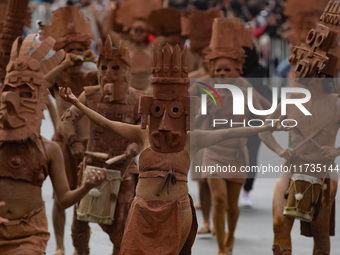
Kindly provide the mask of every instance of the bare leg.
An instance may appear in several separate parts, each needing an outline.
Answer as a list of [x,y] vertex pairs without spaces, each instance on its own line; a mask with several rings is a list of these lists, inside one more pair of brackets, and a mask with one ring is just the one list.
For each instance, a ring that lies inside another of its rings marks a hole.
[[65,210],[61,208],[59,204],[56,199],[54,199],[54,203],[52,211],[52,216],[54,231],[55,236],[56,240],[56,251],[55,255],[63,255],[65,254],[64,241],[63,243],[64,237],[65,217]]
[[225,181],[227,182],[227,204],[228,204],[227,208],[228,230],[228,236],[225,243],[227,250],[231,254],[234,242],[234,234],[236,227],[239,215],[239,211],[238,202],[240,191],[242,187],[242,184],[229,181]]
[[199,194],[202,212],[204,221],[203,226],[198,232],[199,234],[210,233],[210,216],[211,198],[209,186],[206,179],[201,179],[198,181],[199,187]]
[[314,243],[313,255],[330,255],[330,240],[329,235],[330,219],[332,207],[336,196],[338,180],[336,176],[334,177],[336,178],[328,180],[330,181],[330,190],[325,192],[330,192],[330,196],[325,207],[318,208],[318,214],[316,219],[311,222],[311,227],[313,235]]
[[88,222],[81,221],[77,220],[76,212],[76,208],[74,205],[74,210],[73,221],[71,231],[72,229],[72,238],[74,249],[75,247],[74,255],[89,255],[89,246],[90,232],[91,234],[90,228]]
[[274,241],[274,245],[277,245],[278,247],[277,251],[274,251],[274,255],[284,254],[283,253],[279,253],[278,249],[285,251],[284,255],[291,255],[291,239],[290,234],[294,221],[293,219],[283,216],[284,202],[284,195],[288,189],[289,181],[288,175],[283,178],[279,178],[277,181],[274,192],[273,201],[273,219]]
[[214,226],[216,233],[216,237],[218,245],[220,255],[226,254],[226,249],[224,244],[225,234],[225,214],[227,207],[227,193],[226,180],[219,178],[208,178],[208,182],[211,194],[213,209],[213,220]]

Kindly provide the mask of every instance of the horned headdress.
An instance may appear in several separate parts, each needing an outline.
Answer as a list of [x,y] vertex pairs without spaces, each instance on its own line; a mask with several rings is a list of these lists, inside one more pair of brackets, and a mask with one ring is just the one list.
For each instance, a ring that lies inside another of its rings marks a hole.
[[40,132],[40,127],[46,100],[48,95],[48,84],[44,79],[44,75],[61,62],[64,57],[64,52],[62,49],[49,58],[48,55],[55,42],[53,38],[49,37],[40,43],[34,41],[37,35],[30,34],[22,42],[22,37],[18,37],[13,44],[9,63],[6,69],[7,72],[4,83],[0,88],[0,93],[1,97],[0,104],[0,140],[25,140],[30,137],[39,136]]
[[104,47],[101,39],[99,39],[98,44],[98,50],[99,56],[97,64],[97,67],[103,59],[110,60],[115,59],[113,58],[118,58],[129,67],[131,66],[130,61],[130,56],[128,51],[124,46],[124,45],[123,41],[120,41],[119,44],[118,48],[113,48],[111,37],[108,35],[105,42],[105,47]]

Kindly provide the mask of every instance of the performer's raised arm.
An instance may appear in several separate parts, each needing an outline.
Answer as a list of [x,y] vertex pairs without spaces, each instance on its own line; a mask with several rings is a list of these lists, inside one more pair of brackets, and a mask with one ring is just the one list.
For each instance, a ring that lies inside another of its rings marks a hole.
[[111,121],[89,108],[80,102],[77,97],[73,94],[71,89],[67,88],[59,87],[59,93],[62,98],[67,101],[71,103],[83,112],[84,114],[98,125],[113,132],[122,137],[136,143],[141,144],[142,142],[142,131],[139,126],[115,121]]
[[257,134],[263,132],[267,132],[271,133],[275,131],[288,131],[289,129],[282,126],[281,123],[283,117],[281,117],[277,120],[273,121],[267,123],[262,126],[250,127],[243,127],[226,129],[214,130],[196,130],[190,133],[191,138],[190,143],[191,141],[191,148],[195,150],[199,150],[199,149],[215,145],[225,140],[235,138],[246,137]]

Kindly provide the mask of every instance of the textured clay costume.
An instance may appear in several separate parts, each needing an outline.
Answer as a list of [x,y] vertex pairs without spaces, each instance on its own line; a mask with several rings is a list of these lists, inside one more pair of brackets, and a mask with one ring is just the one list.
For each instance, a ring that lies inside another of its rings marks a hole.
[[269,126],[221,130],[217,130],[213,132],[205,131],[198,131],[190,132],[190,120],[196,111],[195,103],[190,106],[190,98],[188,94],[188,88],[189,82],[186,49],[182,52],[178,45],[172,50],[168,44],[163,51],[160,47],[154,51],[153,84],[153,92],[152,97],[141,97],[140,103],[141,125],[135,125],[109,120],[82,104],[72,93],[70,89],[61,88],[60,94],[64,99],[73,104],[83,112],[98,125],[139,145],[141,152],[139,163],[140,178],[137,185],[135,197],[131,205],[122,242],[120,254],[181,254],[190,255],[197,230],[195,211],[188,193],[187,176],[189,170],[190,158],[200,149],[215,144],[225,139],[247,136],[260,132],[274,129]]
[[[97,72],[93,70],[85,71],[82,70],[84,62],[94,62],[96,57],[95,54],[91,49],[91,41],[94,37],[92,32],[90,20],[84,17],[83,13],[76,5],[60,8],[53,12],[51,19],[51,25],[47,25],[39,24],[40,32],[42,38],[49,36],[53,37],[57,41],[54,46],[54,50],[64,49],[66,53],[66,61],[64,61],[49,74],[48,80],[51,84],[49,89],[56,101],[58,117],[58,123],[63,114],[71,105],[60,98],[58,90],[58,86],[69,87],[79,96],[86,86],[98,85]],[[71,189],[77,188],[77,178],[78,166],[84,155],[84,151],[89,133],[88,126],[88,118],[82,118],[78,123],[73,136],[67,138],[62,136],[58,130],[53,138],[53,140],[59,143],[63,152],[65,166],[69,184]],[[55,234],[57,242],[57,255],[62,255],[64,249],[63,240],[65,213],[55,201],[53,209],[53,221]]]
[[[262,140],[276,153],[287,160],[286,164],[297,170],[291,173],[282,174],[278,180],[275,188],[273,200],[273,220],[274,238],[273,251],[275,255],[292,255],[292,247],[290,233],[295,219],[301,219],[301,234],[313,237],[314,243],[313,254],[330,254],[330,235],[334,235],[334,204],[338,181],[337,173],[327,170],[334,165],[334,160],[339,154],[339,148],[334,148],[336,136],[339,128],[340,112],[338,95],[331,93],[329,88],[332,84],[335,73],[337,58],[329,53],[329,49],[335,45],[339,36],[338,20],[340,16],[338,1],[330,1],[321,16],[319,24],[307,34],[305,42],[295,47],[290,58],[290,63],[294,65],[294,74],[297,79],[296,84],[309,90],[312,98],[304,106],[312,115],[306,116],[292,105],[287,108],[287,118],[296,120],[299,124],[289,131],[289,147],[285,150],[277,143],[270,133],[260,135]],[[307,164],[321,167],[322,171],[315,171],[306,167]],[[277,110],[268,118],[274,118],[280,115],[280,104]]]
[[[138,108],[139,96],[147,94],[129,87],[129,83],[131,76],[130,72],[131,66],[129,52],[123,45],[122,40],[118,48],[113,48],[110,36],[108,36],[104,47],[100,39],[98,46],[99,50],[98,69],[98,75],[99,85],[85,87],[84,91],[79,97],[82,103],[102,115],[111,120],[136,125],[140,119],[138,112]],[[132,168],[136,167],[132,158],[138,151],[138,145],[131,142],[91,122],[90,125],[90,136],[87,146],[87,150],[92,153],[108,153],[108,159],[125,154],[125,159],[112,164],[106,163],[107,159],[100,158],[89,155],[85,156],[83,167],[85,169],[87,165],[110,169],[119,170],[124,177],[121,183],[113,224],[101,225],[104,231],[109,235],[110,239],[114,245],[114,250],[113,254],[119,254],[120,246],[123,235],[125,223],[129,207],[128,202],[134,197],[134,186],[130,174]],[[90,229],[87,222],[81,221],[76,221],[73,227],[73,237],[76,249],[79,254],[89,254],[88,242],[90,234]],[[62,124],[63,134],[66,138],[74,135],[74,130],[78,120],[84,115],[77,107],[73,106],[65,112],[62,118]]]
[[2,83],[5,77],[6,73],[6,67],[9,61],[11,48],[14,41],[17,37],[22,35],[24,26],[29,22],[31,18],[28,6],[29,0],[2,0],[0,3],[0,16],[2,19],[0,22],[0,83]]
[[196,65],[197,68],[191,70],[189,74],[189,78],[195,78],[208,77],[209,67],[209,62],[205,61],[205,57],[209,50],[209,46],[212,32],[212,26],[214,19],[221,16],[220,10],[215,9],[206,11],[194,10],[185,15],[185,13],[182,13],[181,26],[182,24],[182,35],[187,36],[190,41],[190,51],[193,56],[199,57],[198,63]]
[[[291,44],[289,48],[291,49],[295,46],[299,45],[304,42],[306,37],[310,30],[310,29],[315,28],[316,24],[319,22],[319,18],[322,13],[322,11],[326,6],[329,0],[311,0],[301,1],[287,0],[284,6],[284,14],[289,18],[287,22],[290,29],[287,38]],[[288,75],[289,78],[294,79],[294,68],[290,68]],[[295,86],[294,82],[290,80],[288,82],[288,86]]]
[[189,81],[188,77],[187,50],[182,51],[178,45],[172,50],[168,44],[163,51],[160,47],[154,50],[153,85],[153,93],[151,97],[141,97],[140,103],[141,125],[130,125],[125,123],[110,121],[80,103],[69,90],[65,93],[65,89],[61,89],[60,94],[67,100],[73,103],[97,124],[107,128],[117,134],[137,143],[142,151],[139,162],[140,177],[136,189],[136,196],[132,203],[128,217],[121,247],[120,254],[161,254],[165,252],[169,254],[191,254],[191,247],[194,241],[197,230],[197,224],[192,201],[188,195],[187,176],[189,169],[189,156],[190,152],[188,131],[190,127],[190,100],[188,94]]
[[[239,172],[240,166],[248,165],[248,151],[246,146],[247,138],[241,136],[240,138],[227,140],[205,149],[203,153],[201,165],[208,166],[219,164],[220,165],[230,165],[237,169],[236,173],[231,172],[227,173],[220,173],[218,178],[208,178],[207,181],[210,189],[213,208],[213,219],[219,250],[219,254],[231,254],[234,241],[234,233],[239,214],[238,201],[240,190],[248,174]],[[243,48],[244,46],[252,48],[253,37],[251,28],[247,28],[236,18],[215,18],[212,28],[212,34],[208,52],[206,59],[209,63],[209,74],[211,78],[219,79],[222,78],[229,79],[231,83],[237,86],[242,90],[244,94],[247,94],[247,88],[252,86],[246,80],[240,77],[240,73],[246,56]],[[212,100],[207,103],[209,111],[209,116],[198,116],[196,123],[196,128],[206,130],[213,129],[211,125],[213,118],[232,119],[233,122],[241,122],[248,119],[250,115],[248,110],[242,115],[233,115],[232,96],[228,90],[224,89],[217,89],[221,99],[223,107],[214,107]],[[228,234],[226,238],[225,234],[225,217],[226,211],[228,216]],[[197,90],[193,86],[191,89],[196,94]],[[221,79],[219,83],[226,83],[225,80]],[[207,225],[208,221],[206,216],[205,224]],[[223,124],[220,128],[227,128]],[[261,104],[258,109],[264,108]],[[262,98],[259,94],[256,97]],[[219,129],[217,126],[214,130]]]
[[87,180],[85,186],[73,191],[69,190],[63,166],[57,166],[63,160],[60,148],[56,143],[47,140],[40,136],[40,127],[43,116],[43,112],[48,94],[48,84],[44,79],[45,74],[62,60],[65,52],[59,51],[49,58],[44,59],[56,41],[50,36],[40,43],[38,41],[34,42],[36,35],[28,35],[23,42],[21,37],[17,38],[13,44],[9,63],[6,69],[7,73],[3,84],[0,88],[1,97],[0,102],[0,163],[0,200],[6,203],[4,207],[0,208],[0,246],[1,254],[26,254],[31,255],[44,254],[49,236],[47,219],[41,192],[41,187],[45,179],[49,174],[58,199],[64,208],[68,207],[75,203],[93,187],[101,182],[98,174],[90,176],[99,179]]
[[[159,48],[154,52],[154,64],[153,71],[154,77],[152,81],[153,87],[153,97],[141,97],[140,112],[142,116],[141,128],[146,128],[148,115],[151,119],[148,126],[149,140],[149,145],[143,149],[139,162],[139,181],[136,191],[136,197],[132,203],[122,243],[122,254],[134,254],[142,252],[146,254],[159,254],[165,251],[169,254],[189,254],[197,231],[195,212],[192,206],[192,201],[188,195],[187,184],[187,176],[190,163],[188,149],[185,145],[187,132],[190,118],[188,90],[189,80],[187,76],[188,71],[186,51],[182,52],[177,45],[173,52],[168,44],[163,51]],[[152,237],[146,239],[146,233],[152,232]]]
[[108,25],[103,28],[104,32],[111,35],[111,39],[116,46],[122,38],[121,34],[116,31],[116,26],[122,27],[123,32],[128,32],[129,39],[125,40],[125,44],[129,50],[131,62],[131,87],[136,89],[151,92],[151,85],[150,80],[152,64],[152,44],[149,40],[148,35],[150,29],[147,20],[153,8],[154,8],[151,0],[129,0],[127,1],[123,1],[115,5],[108,17],[106,22]]

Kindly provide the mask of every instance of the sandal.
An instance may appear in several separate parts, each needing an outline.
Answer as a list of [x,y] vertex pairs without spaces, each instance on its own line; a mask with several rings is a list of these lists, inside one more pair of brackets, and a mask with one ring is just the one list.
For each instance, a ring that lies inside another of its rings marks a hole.
[[55,255],[65,255],[65,250],[60,248],[58,248],[54,254]]
[[209,226],[210,225],[203,225],[203,227],[198,230],[198,234],[207,234],[211,233]]

